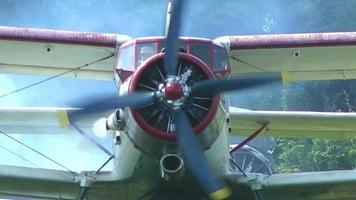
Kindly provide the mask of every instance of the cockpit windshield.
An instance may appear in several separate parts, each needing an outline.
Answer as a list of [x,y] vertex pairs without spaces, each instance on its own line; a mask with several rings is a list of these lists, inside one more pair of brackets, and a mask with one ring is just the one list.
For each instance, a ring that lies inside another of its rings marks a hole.
[[[116,74],[119,79],[123,81],[134,72],[136,68],[137,68],[150,58],[155,55],[161,52],[164,52],[165,44],[165,39],[157,37],[159,38],[145,38],[137,39],[130,41],[122,46],[118,55],[119,59],[116,67],[117,74]],[[213,42],[205,39],[189,38],[181,38],[178,44],[179,52],[186,53],[193,55],[203,61],[206,65],[210,67],[215,74],[219,77],[226,77],[230,72],[230,68],[226,49],[223,47],[213,43]]]
[[143,43],[137,44],[137,48],[136,65],[140,65],[146,61],[148,59],[157,53],[157,43],[151,42],[147,42]]

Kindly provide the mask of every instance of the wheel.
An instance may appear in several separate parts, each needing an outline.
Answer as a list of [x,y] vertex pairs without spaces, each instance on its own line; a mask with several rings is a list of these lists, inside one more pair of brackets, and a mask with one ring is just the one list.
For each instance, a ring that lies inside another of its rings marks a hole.
[[[245,146],[231,154],[231,159],[246,173],[259,173],[268,175],[272,174],[272,168],[270,160],[260,151],[257,149],[247,145],[245,145]],[[241,173],[237,166],[232,162],[230,162],[230,169],[232,172]]]

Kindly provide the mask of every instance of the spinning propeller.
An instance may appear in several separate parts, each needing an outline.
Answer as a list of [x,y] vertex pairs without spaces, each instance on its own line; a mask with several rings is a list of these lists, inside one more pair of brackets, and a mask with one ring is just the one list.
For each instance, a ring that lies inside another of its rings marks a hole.
[[216,176],[204,157],[203,151],[198,143],[192,126],[184,109],[186,102],[188,102],[183,100],[195,95],[217,95],[221,92],[233,90],[238,90],[267,83],[276,80],[275,78],[233,79],[207,79],[196,82],[192,85],[187,84],[185,78],[178,71],[179,52],[178,49],[180,27],[182,15],[183,0],[172,0],[168,27],[166,35],[165,50],[163,69],[165,77],[164,83],[161,88],[156,91],[136,91],[120,97],[115,94],[97,99],[88,99],[88,103],[84,104],[83,109],[72,113],[71,118],[81,116],[112,109],[125,108],[125,107],[134,108],[138,108],[157,103],[163,104],[167,104],[172,114],[172,121],[174,125],[177,138],[178,145],[185,159],[188,168],[204,190],[212,199],[224,199],[230,196],[230,191],[223,181]]

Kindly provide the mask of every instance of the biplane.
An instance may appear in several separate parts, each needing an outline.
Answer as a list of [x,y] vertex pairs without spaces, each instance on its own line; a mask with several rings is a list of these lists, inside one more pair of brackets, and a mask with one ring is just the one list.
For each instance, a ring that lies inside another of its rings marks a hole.
[[[201,38],[179,37],[183,2],[176,0],[169,3],[167,15],[167,29],[165,37],[131,38],[125,35],[8,27],[0,27],[0,72],[10,74],[28,74],[45,76],[51,79],[62,76],[78,79],[113,80],[119,88],[113,94],[83,97],[77,105],[72,107],[2,107],[0,114],[0,134],[13,139],[12,134],[31,133],[38,134],[79,132],[84,135],[92,130],[94,124],[97,131],[113,135],[113,152],[106,163],[113,159],[113,168],[109,170],[86,171],[58,170],[24,167],[0,166],[0,195],[5,198],[36,199],[99,199],[245,199],[265,200],[288,199],[356,199],[356,170],[281,174],[255,173],[243,169],[230,171],[231,154],[242,150],[248,142],[258,135],[298,137],[356,138],[356,115],[352,113],[333,113],[277,111],[253,111],[230,107],[225,92],[244,89],[279,81],[285,84],[299,80],[331,80],[355,78],[356,32],[236,36],[223,36],[213,40]],[[228,142],[230,135],[248,136],[246,140],[231,149]],[[98,113],[108,115],[99,121]]]

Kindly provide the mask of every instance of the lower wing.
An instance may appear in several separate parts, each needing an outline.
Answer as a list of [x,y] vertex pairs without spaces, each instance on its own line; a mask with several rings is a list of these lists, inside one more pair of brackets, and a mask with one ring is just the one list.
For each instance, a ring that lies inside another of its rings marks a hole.
[[230,117],[230,122],[231,134],[236,135],[249,135],[262,126],[267,124],[264,135],[268,136],[281,137],[296,137],[319,138],[333,138],[337,139],[356,138],[356,113],[346,113],[324,112],[287,111],[254,111],[230,107],[229,111]]
[[233,199],[280,200],[337,200],[349,200],[356,199],[356,190],[354,189],[356,185],[356,170],[345,170],[341,171],[314,172],[302,173],[280,174],[274,174],[269,176],[258,174],[247,174],[246,177],[240,174],[233,174],[228,177],[229,181],[231,181],[233,191]]

